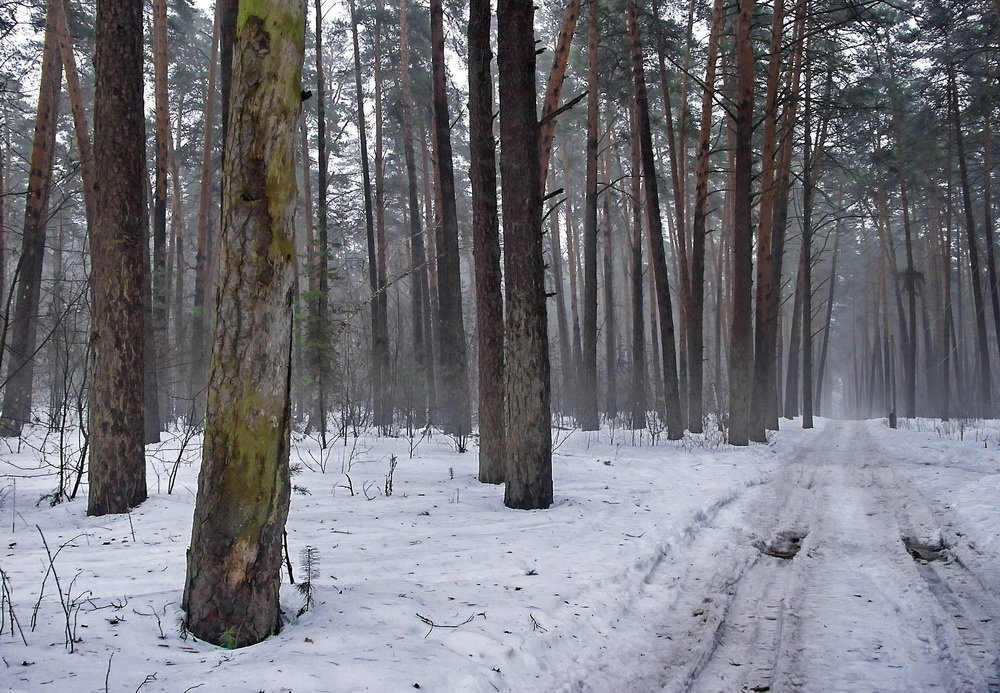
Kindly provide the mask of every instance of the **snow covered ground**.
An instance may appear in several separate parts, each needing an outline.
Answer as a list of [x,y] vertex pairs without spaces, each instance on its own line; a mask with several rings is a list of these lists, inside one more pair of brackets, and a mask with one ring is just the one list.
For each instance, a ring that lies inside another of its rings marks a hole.
[[[433,691],[598,692],[787,690],[828,691],[1000,691],[1000,425],[901,421],[909,430],[888,430],[882,422],[820,421],[812,432],[787,421],[770,444],[735,450],[711,436],[671,442],[620,430],[556,431],[555,504],[549,511],[513,511],[502,507],[502,489],[477,483],[475,450],[459,455],[449,437],[350,438],[322,451],[316,440],[298,437],[293,451],[300,465],[288,526],[289,551],[297,582],[306,578],[299,557],[308,545],[318,553],[311,608],[293,584],[281,588],[287,624],[281,634],[253,647],[231,652],[186,637],[179,628],[185,553],[193,510],[198,439],[188,442],[172,494],[166,488],[181,439],[149,447],[150,499],[128,516],[86,518],[84,498],[52,507],[40,497],[54,489],[52,444],[0,452],[0,569],[5,573],[0,689],[15,691]],[[51,574],[42,535],[55,557]]]

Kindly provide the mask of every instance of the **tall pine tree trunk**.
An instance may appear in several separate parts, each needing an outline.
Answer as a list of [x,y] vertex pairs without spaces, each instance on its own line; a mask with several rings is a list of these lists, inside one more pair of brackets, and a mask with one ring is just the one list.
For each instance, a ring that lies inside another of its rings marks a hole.
[[708,184],[711,149],[712,114],[714,99],[718,49],[723,24],[724,8],[723,0],[714,0],[708,47],[696,165],[695,204],[692,231],[690,304],[688,309],[687,342],[689,382],[688,395],[688,426],[692,433],[701,433],[703,429],[704,408],[703,399],[705,263],[708,205]]
[[212,46],[208,69],[207,86],[204,103],[202,154],[201,158],[195,258],[195,275],[191,332],[190,368],[188,374],[188,394],[191,401],[191,423],[199,422],[203,418],[208,357],[206,341],[210,323],[207,308],[212,247],[216,235],[211,227],[212,167],[215,116],[216,86],[223,2],[217,4],[213,28]]
[[381,17],[383,13],[383,0],[378,0],[375,16],[373,42],[375,117],[375,148],[374,163],[375,183],[374,187],[377,288],[374,301],[378,316],[377,329],[373,331],[373,355],[378,364],[375,396],[374,423],[384,433],[388,433],[393,419],[392,388],[393,389],[388,328],[388,284],[387,251],[385,223],[385,173],[383,135],[383,109],[384,75],[382,65],[381,30]]
[[502,188],[506,305],[506,374],[507,430],[518,432],[507,440],[505,506],[526,509],[548,508],[553,499],[551,457],[550,392],[546,307],[541,227],[542,187],[539,160],[539,134],[535,98],[535,54],[533,30],[533,0],[498,0],[498,53]]
[[48,212],[56,134],[61,75],[60,55],[53,7],[50,5],[47,15],[40,76],[39,96],[35,120],[23,231],[21,256],[16,269],[16,297],[8,345],[10,356],[4,388],[3,408],[0,417],[0,436],[20,436],[24,424],[30,422],[39,308]]
[[408,9],[406,0],[400,0],[400,74],[401,90],[402,134],[407,181],[410,263],[413,274],[411,303],[412,307],[413,351],[416,370],[413,380],[413,404],[417,425],[423,426],[427,422],[428,392],[433,386],[433,351],[425,348],[430,336],[424,328],[430,317],[428,272],[423,229],[420,212],[413,138],[412,91],[410,79]]
[[478,349],[479,353],[479,480],[484,483],[501,483],[504,479],[504,465],[506,433],[504,415],[504,360],[503,297],[501,291],[501,259],[497,202],[496,149],[493,128],[494,107],[490,41],[491,7],[489,0],[470,0],[468,30],[469,60],[470,175],[472,187],[473,236],[475,265]]
[[581,380],[579,404],[579,420],[582,430],[596,430],[599,424],[597,374],[597,235],[597,209],[598,125],[599,121],[598,104],[598,46],[600,29],[598,23],[598,3],[592,1],[588,17],[588,95],[586,157],[586,171],[583,250],[584,261],[583,282],[584,286],[583,305]]
[[735,168],[733,198],[732,285],[732,306],[729,361],[730,416],[728,440],[732,445],[748,445],[750,431],[751,377],[753,358],[752,319],[752,261],[751,256],[753,239],[751,186],[752,182],[751,153],[753,129],[754,77],[754,60],[751,37],[755,0],[740,0],[736,32],[736,63],[738,75],[738,93],[735,121]]
[[457,214],[446,78],[442,0],[430,0],[434,125],[437,159],[435,163],[440,193],[441,223],[437,253],[439,320],[437,335],[439,387],[437,401],[442,428],[447,433],[462,437],[471,431],[471,410],[462,304]]
[[779,90],[781,85],[782,41],[784,34],[784,0],[775,0],[773,8],[763,125],[761,185],[757,250],[754,338],[754,364],[749,425],[749,438],[756,442],[766,442],[765,429],[777,430],[776,391],[776,330],[780,289],[780,272],[776,277],[772,267],[781,260],[775,255],[774,224],[779,158],[778,135],[779,107]]
[[555,133],[556,115],[559,109],[562,90],[569,61],[571,45],[580,11],[581,0],[568,0],[558,36],[545,94],[540,125],[540,135],[539,152],[541,171],[541,185],[543,189],[543,195],[549,167]]
[[97,7],[96,72],[94,132],[95,177],[98,182],[94,224],[90,236],[90,249],[93,260],[90,275],[91,307],[89,390],[89,480],[88,515],[124,513],[146,499],[144,436],[144,387],[145,349],[144,298],[148,297],[148,262],[145,157],[145,124],[143,114],[143,17],[141,0],[99,0]]
[[220,279],[203,453],[183,603],[186,627],[198,638],[230,648],[255,644],[280,629],[279,594],[282,540],[290,495],[289,475],[291,330],[295,285],[294,211],[296,198],[294,159],[296,125],[301,107],[300,79],[304,53],[306,0],[261,0],[243,5],[238,18],[232,90],[232,136],[223,171],[225,210],[222,223]]
[[[153,0],[153,43],[155,142],[154,183],[152,214],[152,232],[153,248],[151,280],[152,296],[152,332],[155,342],[151,361],[156,371],[157,389],[151,394],[158,399],[159,410],[166,411],[166,402],[158,382],[165,378],[162,372],[168,341],[167,234],[166,218],[170,135],[167,75],[168,52],[167,37],[167,0]],[[147,411],[147,423],[155,426],[155,430],[159,431],[161,421],[152,419],[153,412]]]
[[993,413],[991,383],[991,370],[985,321],[985,308],[983,295],[978,243],[976,235],[967,162],[965,156],[964,138],[960,119],[957,88],[953,67],[949,66],[948,81],[952,121],[955,132],[964,210],[966,219],[966,231],[975,315],[976,339],[978,358],[978,414],[990,417]]
[[649,237],[651,270],[654,276],[660,341],[662,353],[666,421],[668,438],[675,440],[683,437],[683,426],[680,407],[675,333],[663,237],[647,95],[635,0],[627,0],[626,5],[632,54],[632,74],[638,124],[646,217]]
[[645,317],[643,311],[643,278],[644,272],[642,256],[642,214],[639,141],[636,109],[632,98],[629,110],[630,114],[630,146],[631,172],[630,181],[631,203],[631,253],[630,251],[632,326],[631,417],[630,427],[634,430],[646,428],[647,400],[646,382],[648,378],[646,370],[645,329]]

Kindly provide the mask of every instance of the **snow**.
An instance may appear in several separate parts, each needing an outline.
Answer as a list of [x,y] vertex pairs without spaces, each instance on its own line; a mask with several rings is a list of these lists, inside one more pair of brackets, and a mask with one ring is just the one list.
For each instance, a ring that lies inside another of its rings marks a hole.
[[[545,512],[504,509],[501,488],[477,483],[475,448],[461,455],[446,436],[351,437],[322,450],[316,439],[296,435],[292,460],[300,465],[287,528],[289,550],[297,580],[303,577],[298,555],[308,545],[319,551],[314,605],[300,614],[304,599],[283,573],[284,631],[259,645],[232,652],[182,634],[180,605],[197,473],[197,437],[180,453],[181,432],[148,449],[150,499],[127,516],[85,517],[85,496],[52,507],[40,497],[54,489],[52,449],[41,442],[0,453],[0,566],[7,577],[0,690],[161,691],[545,691],[610,692],[666,690],[1000,691],[1000,455],[998,422],[907,421],[908,430],[889,430],[883,422],[820,421],[814,431],[785,420],[770,444],[733,449],[714,433],[673,442],[617,428],[592,433],[555,429],[554,480],[557,502]],[[941,560],[916,561],[902,538],[941,550]],[[798,551],[791,559],[766,555],[779,542]],[[166,493],[171,468],[180,455],[176,486]],[[41,535],[56,556],[54,581]],[[11,608],[23,629],[26,646],[10,622]],[[392,494],[385,489],[393,456]]]

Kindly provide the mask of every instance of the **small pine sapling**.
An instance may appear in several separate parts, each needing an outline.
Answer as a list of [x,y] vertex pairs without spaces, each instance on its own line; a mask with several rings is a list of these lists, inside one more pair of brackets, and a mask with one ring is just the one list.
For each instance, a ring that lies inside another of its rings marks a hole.
[[302,579],[295,585],[303,600],[303,605],[296,614],[300,616],[310,609],[314,602],[314,581],[319,575],[319,552],[315,547],[306,545],[300,552],[300,566],[302,573]]

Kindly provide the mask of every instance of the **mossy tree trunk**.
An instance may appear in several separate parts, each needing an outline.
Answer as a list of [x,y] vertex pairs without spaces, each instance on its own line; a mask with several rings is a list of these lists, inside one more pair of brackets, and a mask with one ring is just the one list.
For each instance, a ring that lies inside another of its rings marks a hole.
[[99,0],[97,7],[96,72],[94,134],[94,158],[97,200],[90,240],[92,263],[90,275],[91,307],[89,409],[90,443],[88,516],[126,512],[146,499],[144,441],[145,408],[144,403],[146,341],[144,311],[148,279],[145,149],[145,129],[143,102],[143,33],[142,0]]
[[293,151],[301,101],[300,80],[304,54],[305,0],[243,0],[240,5],[234,49],[232,96],[223,181],[225,207],[223,217],[215,335],[210,369],[205,439],[183,604],[188,630],[201,639],[232,648],[260,642],[280,628],[279,593],[282,537],[289,504],[289,472],[291,329],[295,289],[294,213],[296,189]]

